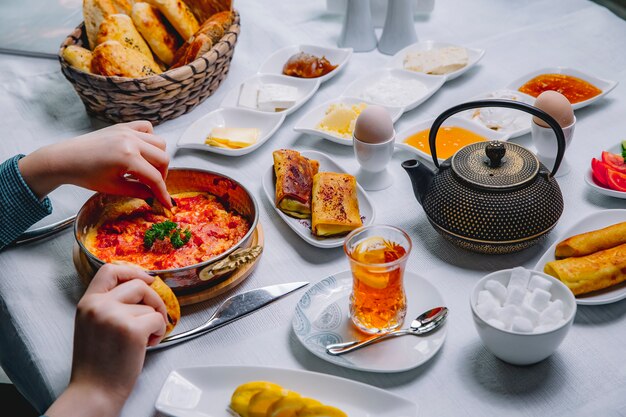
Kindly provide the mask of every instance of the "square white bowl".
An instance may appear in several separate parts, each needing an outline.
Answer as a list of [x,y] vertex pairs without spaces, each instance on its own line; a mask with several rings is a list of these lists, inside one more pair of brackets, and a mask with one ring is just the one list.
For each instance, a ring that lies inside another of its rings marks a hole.
[[552,283],[551,291],[553,300],[560,299],[564,306],[564,323],[551,330],[535,333],[523,333],[510,330],[504,330],[490,324],[480,316],[476,310],[476,304],[479,292],[484,289],[485,283],[489,280],[496,280],[506,287],[509,281],[512,269],[507,269],[491,273],[482,278],[475,284],[470,297],[470,305],[476,330],[486,348],[503,361],[516,365],[530,365],[544,360],[554,352],[565,338],[573,323],[577,308],[576,301],[570,289],[559,280],[540,271],[531,270],[531,275],[538,275]]
[[[378,81],[388,77],[393,77],[405,80],[416,80],[424,84],[427,90],[422,96],[416,97],[413,101],[402,106],[405,112],[413,109],[431,97],[446,81],[446,76],[429,75],[393,68],[384,68],[369,73],[353,81],[346,89],[342,95],[348,97],[352,97],[361,98],[366,88]],[[377,102],[376,104],[387,106],[393,104]]]
[[572,108],[575,110],[586,106],[598,100],[603,97],[611,91],[618,85],[618,81],[609,80],[600,78],[572,68],[556,66],[558,67],[548,67],[536,70],[518,78],[510,83],[506,88],[513,90],[517,90],[528,81],[537,76],[544,74],[562,74],[576,77],[588,82],[600,89],[601,93],[587,100],[572,104]]
[[[312,109],[300,118],[294,127],[294,131],[318,136],[335,143],[346,146],[353,146],[353,137],[345,138],[328,131],[316,128],[317,126],[324,117],[329,106],[334,103],[343,103],[349,105],[364,103],[370,105],[374,104],[367,100],[351,97],[340,97],[322,104]],[[400,118],[403,113],[403,108],[398,107],[382,106],[387,109],[394,123]]]
[[[243,108],[229,107],[225,107],[216,109],[192,123],[183,133],[177,142],[177,146],[181,148],[199,149],[200,150],[230,156],[240,156],[252,152],[267,142],[281,125],[286,117],[284,113],[266,113]],[[256,128],[260,131],[258,139],[256,143],[250,146],[238,149],[229,149],[212,146],[205,143],[206,138],[214,127],[225,127]]]
[[321,83],[325,82],[339,73],[347,64],[353,52],[352,48],[337,48],[309,45],[292,45],[279,50],[270,55],[260,67],[257,73],[264,74],[272,74],[283,75],[283,67],[291,56],[300,52],[303,52],[314,55],[320,58],[324,57],[333,65],[338,66],[330,72],[320,77],[313,79],[319,79]]
[[[482,136],[489,140],[508,141],[509,135],[501,132],[497,132],[460,116],[452,116],[445,120],[442,127],[449,127],[454,126],[463,128]],[[418,122],[407,128],[397,134],[395,144],[396,148],[405,150],[415,154],[422,159],[429,162],[433,161],[432,155],[422,151],[406,143],[405,140],[410,136],[423,130],[430,129],[435,119],[434,118]],[[438,157],[438,162],[441,163],[446,160]]]
[[[430,40],[420,41],[408,46],[399,51],[389,60],[388,67],[400,69],[411,72],[416,72],[404,68],[404,58],[408,52],[424,51],[454,46],[466,48],[468,55],[468,63],[464,67],[452,72],[441,76],[445,77],[447,81],[458,77],[476,65],[481,60],[485,53],[485,49],[469,48],[460,45],[446,42],[442,42]],[[437,75],[424,74],[431,76],[435,76]]]
[[280,113],[288,115],[294,112],[309,100],[313,96],[320,86],[320,79],[304,79],[276,74],[256,74],[246,80],[237,87],[228,92],[222,101],[220,107],[243,107],[239,105],[239,97],[241,89],[244,83],[249,83],[255,86],[268,83],[277,84],[281,84],[294,87],[298,90],[297,94],[296,103],[291,107],[279,112],[268,112],[256,109],[249,109],[253,111],[264,113]]

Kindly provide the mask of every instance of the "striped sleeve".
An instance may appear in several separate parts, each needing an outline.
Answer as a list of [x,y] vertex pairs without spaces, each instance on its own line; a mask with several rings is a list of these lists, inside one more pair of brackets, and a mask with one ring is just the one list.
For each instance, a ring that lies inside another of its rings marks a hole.
[[29,187],[22,177],[18,167],[18,161],[26,155],[20,154],[3,162],[0,166],[0,251],[15,239],[33,224],[40,220],[52,212],[52,207],[50,201],[47,197],[40,201]]

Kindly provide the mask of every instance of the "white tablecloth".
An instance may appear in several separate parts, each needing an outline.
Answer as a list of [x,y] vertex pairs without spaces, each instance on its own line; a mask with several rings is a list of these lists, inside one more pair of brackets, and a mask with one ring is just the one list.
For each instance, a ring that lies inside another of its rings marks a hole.
[[[587,416],[626,415],[626,362],[624,358],[626,301],[598,307],[579,307],[572,331],[552,357],[532,367],[514,367],[501,362],[483,348],[472,322],[468,299],[473,284],[487,272],[519,265],[531,267],[564,230],[584,215],[604,209],[625,207],[623,201],[598,195],[586,188],[582,177],[592,157],[625,138],[624,108],[626,101],[626,23],[602,7],[584,0],[503,1],[491,0],[437,0],[431,17],[415,20],[419,38],[448,41],[486,49],[486,56],[473,70],[450,82],[419,108],[404,114],[396,126],[397,131],[480,93],[506,86],[513,79],[538,68],[557,65],[568,66],[620,82],[618,87],[600,102],[575,112],[578,120],[574,139],[568,153],[573,172],[559,180],[566,201],[563,216],[548,240],[538,247],[510,256],[482,256],[466,252],[443,241],[431,228],[412,194],[409,180],[399,163],[411,156],[399,151],[391,161],[395,184],[387,190],[371,193],[379,223],[391,223],[408,231],[415,244],[407,267],[425,276],[441,291],[451,312],[448,324],[448,337],[442,349],[429,363],[406,373],[384,375],[352,371],[332,365],[305,351],[291,330],[291,319],[299,294],[290,296],[250,316],[203,337],[168,350],[148,355],[144,370],[122,414],[131,417],[154,415],[154,402],[167,374],[176,367],[223,364],[271,366],[312,370],[346,377],[381,387],[418,402],[421,416],[572,415],[574,409]],[[199,167],[222,171],[249,186],[260,204],[260,221],[265,230],[266,248],[256,272],[237,289],[244,289],[304,279],[314,282],[349,267],[341,249],[323,250],[308,245],[283,223],[261,191],[260,175],[271,163],[271,151],[281,147],[318,150],[329,154],[354,173],[358,168],[351,149],[310,136],[297,134],[291,130],[298,118],[315,105],[339,95],[351,80],[385,64],[388,57],[375,52],[354,54],[345,71],[321,87],[313,99],[290,117],[270,141],[252,154],[233,159],[199,151],[176,150],[176,141],[188,124],[217,107],[225,93],[255,72],[266,57],[279,48],[296,43],[336,45],[342,18],[326,13],[323,1],[284,2],[237,0],[242,19],[242,31],[228,77],[216,93],[194,111],[155,129],[167,140],[173,166]],[[0,252],[0,356],[1,364],[18,389],[41,411],[64,389],[69,377],[74,308],[84,289],[77,276],[71,258],[73,234],[68,230],[53,239]],[[0,55],[0,159],[103,126],[87,117],[81,102],[60,72],[58,62]],[[53,194],[54,220],[75,212],[90,193],[65,186]],[[205,320],[219,300],[184,307],[180,329],[190,328]],[[528,146],[529,135],[513,140]]]

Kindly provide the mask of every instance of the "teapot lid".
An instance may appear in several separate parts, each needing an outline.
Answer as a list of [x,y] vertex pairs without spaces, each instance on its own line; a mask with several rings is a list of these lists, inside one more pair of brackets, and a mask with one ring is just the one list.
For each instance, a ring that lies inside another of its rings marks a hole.
[[534,154],[522,146],[512,143],[497,141],[481,142],[468,145],[456,152],[452,157],[451,166],[455,174],[468,183],[485,188],[494,189],[503,189],[521,186],[535,178],[540,168],[540,163]]

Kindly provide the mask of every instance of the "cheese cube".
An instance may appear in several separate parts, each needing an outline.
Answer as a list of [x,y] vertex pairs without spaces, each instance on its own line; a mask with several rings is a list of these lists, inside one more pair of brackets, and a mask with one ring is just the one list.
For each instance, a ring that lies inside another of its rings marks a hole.
[[266,83],[259,86],[257,101],[257,106],[259,110],[273,112],[283,111],[295,105],[298,93],[298,89],[296,87],[280,84]]

